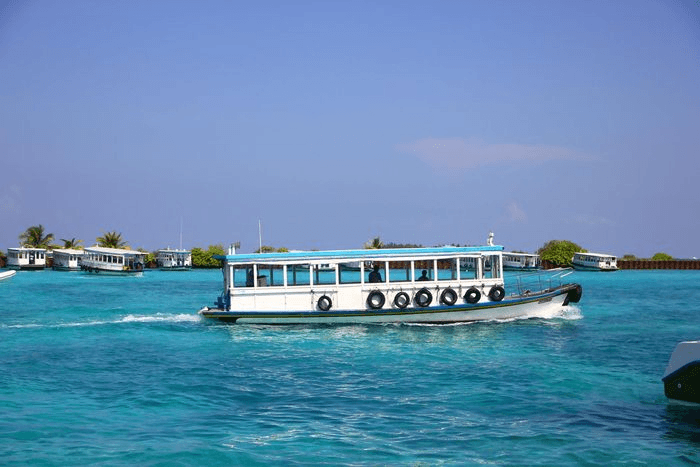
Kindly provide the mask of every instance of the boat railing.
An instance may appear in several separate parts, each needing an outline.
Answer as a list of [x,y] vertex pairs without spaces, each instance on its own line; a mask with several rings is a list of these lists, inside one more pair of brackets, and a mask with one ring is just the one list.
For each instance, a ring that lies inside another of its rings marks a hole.
[[506,285],[515,286],[516,293],[510,295],[523,295],[549,291],[561,286],[565,283],[565,278],[575,271],[571,268],[555,268],[557,269],[542,270],[529,273],[516,274],[506,279]]

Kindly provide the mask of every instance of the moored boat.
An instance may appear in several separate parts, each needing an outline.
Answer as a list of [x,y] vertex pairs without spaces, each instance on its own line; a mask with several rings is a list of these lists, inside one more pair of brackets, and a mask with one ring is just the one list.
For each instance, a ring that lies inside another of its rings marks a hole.
[[80,262],[80,269],[89,273],[95,273],[125,275],[142,273],[144,269],[145,259],[146,253],[133,250],[98,247],[85,248],[85,253]]
[[700,341],[687,341],[678,343],[670,358],[667,368],[662,378],[665,394],[668,398],[673,399],[691,402],[700,403]]
[[539,269],[540,265],[540,257],[536,254],[513,252],[503,252],[503,266],[504,270],[519,271],[530,271]]
[[[229,322],[283,324],[316,323],[450,323],[537,316],[559,310],[564,306],[581,298],[581,285],[574,283],[550,285],[538,291],[529,290],[507,295],[505,288],[502,264],[502,246],[488,245],[481,247],[453,247],[346,250],[250,254],[235,254],[232,248],[228,255],[216,257],[222,261],[224,289],[215,306],[201,308],[199,315]],[[465,262],[473,264],[475,269],[465,271],[461,266]],[[315,267],[324,264],[326,269]]]
[[75,249],[53,249],[53,260],[52,269],[62,271],[78,271],[81,269],[80,262],[85,253],[83,250]]
[[576,270],[599,271],[616,271],[618,270],[616,257],[612,255],[598,253],[576,252],[572,260],[572,265]]
[[158,250],[156,256],[156,261],[159,269],[171,271],[182,271],[192,269],[192,256],[191,251],[180,249],[172,249],[168,248],[164,249]]
[[23,247],[17,248],[8,248],[7,261],[6,265],[9,269],[22,270],[43,270],[46,266],[46,262],[47,250],[43,248]]

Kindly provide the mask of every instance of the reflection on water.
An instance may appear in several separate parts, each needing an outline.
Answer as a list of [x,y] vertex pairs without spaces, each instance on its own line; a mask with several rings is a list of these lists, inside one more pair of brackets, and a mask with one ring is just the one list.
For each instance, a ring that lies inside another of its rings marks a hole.
[[668,438],[692,442],[700,447],[700,404],[687,403],[679,401],[670,401],[666,408],[664,415],[664,420],[666,424],[666,437]]

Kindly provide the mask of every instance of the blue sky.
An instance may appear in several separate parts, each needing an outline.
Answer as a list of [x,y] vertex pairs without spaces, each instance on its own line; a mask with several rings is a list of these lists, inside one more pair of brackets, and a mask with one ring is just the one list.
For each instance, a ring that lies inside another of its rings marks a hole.
[[58,238],[79,238],[88,246],[106,231],[120,231],[131,247],[151,249],[178,245],[181,224],[184,248],[240,241],[243,252],[257,249],[259,219],[264,244],[293,249],[356,248],[377,235],[385,242],[435,244],[483,244],[490,230],[506,249],[534,251],[552,238],[572,240],[591,251],[648,256],[661,251],[680,257],[700,256],[700,157],[700,1],[480,1],[260,2],[95,1],[0,1],[0,249],[6,250],[28,226],[41,224]]

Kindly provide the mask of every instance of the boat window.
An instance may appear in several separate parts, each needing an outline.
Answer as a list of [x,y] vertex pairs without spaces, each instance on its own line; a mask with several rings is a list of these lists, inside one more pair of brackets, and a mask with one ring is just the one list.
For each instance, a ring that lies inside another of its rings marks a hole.
[[287,266],[287,282],[288,286],[310,285],[310,265],[306,264],[295,264]]
[[437,268],[438,280],[457,280],[457,264],[456,258],[449,258],[451,259],[437,260]]
[[233,268],[233,283],[234,287],[253,287],[253,272],[252,265],[235,265]]
[[358,284],[361,282],[360,269],[359,265],[356,261],[351,263],[341,263],[338,265],[339,271],[339,284]]
[[414,269],[415,273],[415,281],[430,281],[434,280],[434,260],[422,260],[420,261],[415,261],[415,265]]
[[497,255],[491,255],[481,258],[484,262],[483,267],[483,278],[500,278],[500,264],[499,259],[501,258]]
[[460,275],[460,280],[472,280],[477,278],[477,271],[475,267],[475,258],[468,258],[464,257],[459,259]]
[[279,265],[258,265],[257,270],[257,283],[258,287],[269,286],[284,286],[284,280],[283,267]]
[[373,261],[370,267],[365,266],[365,283],[381,283],[386,282],[386,261]]
[[314,274],[314,285],[319,284],[336,284],[336,279],[335,264],[318,264],[313,266]]
[[390,282],[410,282],[412,278],[411,277],[411,261],[396,261],[394,262],[389,262],[389,278]]

